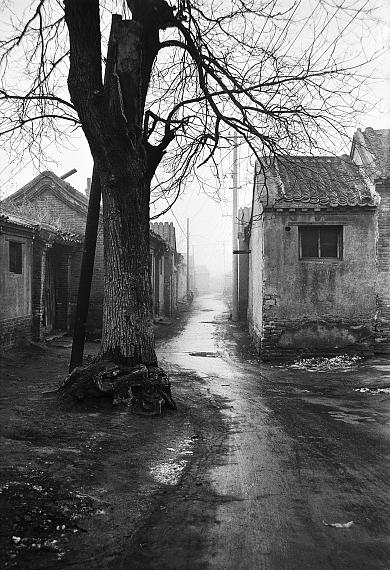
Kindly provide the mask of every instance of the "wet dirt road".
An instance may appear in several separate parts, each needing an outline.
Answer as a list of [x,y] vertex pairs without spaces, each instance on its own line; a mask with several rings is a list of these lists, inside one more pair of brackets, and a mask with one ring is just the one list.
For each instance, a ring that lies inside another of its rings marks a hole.
[[[216,456],[204,474],[199,463],[183,474],[180,498],[173,497],[150,522],[140,543],[147,556],[132,551],[133,568],[288,569],[366,569],[390,568],[389,440],[390,400],[390,365],[388,361],[376,359],[347,371],[313,372],[260,364],[244,350],[246,339],[244,331],[232,323],[226,324],[226,306],[217,299],[205,297],[200,299],[186,327],[179,336],[160,346],[160,358],[170,371],[195,371],[199,379],[199,390],[220,401],[227,429],[207,452]],[[345,528],[330,526],[335,523],[351,523]]]

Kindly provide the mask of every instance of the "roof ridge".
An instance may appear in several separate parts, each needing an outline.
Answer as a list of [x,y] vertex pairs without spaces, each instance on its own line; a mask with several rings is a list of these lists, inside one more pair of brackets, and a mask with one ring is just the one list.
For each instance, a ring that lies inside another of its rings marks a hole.
[[308,156],[288,158],[284,157],[277,160],[274,172],[270,171],[270,175],[276,181],[274,199],[274,205],[285,205],[289,207],[310,207],[310,205],[338,207],[339,206],[376,206],[380,199],[372,184],[365,180],[357,165],[346,155],[341,156]]
[[10,195],[5,198],[4,201],[11,201],[24,195],[35,186],[37,186],[41,180],[44,181],[46,177],[65,190],[67,190],[78,200],[84,205],[88,205],[88,199],[85,195],[70,184],[51,171],[47,170],[40,173],[27,183]]

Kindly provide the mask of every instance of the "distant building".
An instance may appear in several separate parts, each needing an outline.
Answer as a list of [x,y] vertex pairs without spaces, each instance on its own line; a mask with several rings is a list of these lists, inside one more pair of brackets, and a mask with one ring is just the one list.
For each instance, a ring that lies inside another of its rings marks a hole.
[[199,265],[195,267],[195,288],[199,294],[206,294],[210,293],[210,273],[207,267],[203,265]]
[[[178,305],[178,300],[184,296],[183,287],[185,280],[185,268],[183,255],[177,252],[176,247],[176,235],[175,228],[172,222],[155,222],[150,224],[151,232],[157,235],[162,239],[166,245],[166,249],[164,254],[163,267],[160,267],[160,273],[161,281],[160,286],[163,300],[161,308],[161,312],[166,316],[171,317],[177,309]],[[156,281],[155,288],[155,292],[159,288]]]
[[231,296],[232,294],[232,272],[228,272],[223,275],[223,295],[227,297]]
[[248,222],[248,211],[241,213],[245,220],[242,230],[240,247],[250,250],[248,272],[240,275],[241,286],[245,288],[244,280],[248,279],[248,321],[253,338],[263,358],[271,358],[291,354],[313,354],[350,351],[359,353],[390,352],[390,131],[367,130],[355,133],[350,157],[316,156],[293,156],[278,158],[272,163],[265,161],[258,166],[256,191],[251,218]]

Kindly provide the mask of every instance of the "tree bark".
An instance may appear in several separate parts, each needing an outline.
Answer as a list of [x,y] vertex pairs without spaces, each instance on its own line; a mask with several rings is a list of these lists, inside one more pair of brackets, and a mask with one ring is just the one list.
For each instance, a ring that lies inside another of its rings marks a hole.
[[131,20],[121,20],[120,16],[113,16],[110,40],[115,61],[106,78],[104,90],[101,79],[101,65],[99,7],[99,0],[65,0],[65,17],[70,37],[70,69],[68,83],[72,101],[77,110],[94,159],[94,163],[99,173],[103,200],[103,221],[105,264],[105,285],[101,358],[132,366],[139,364],[156,366],[152,322],[152,298],[149,271],[149,212],[150,182],[164,149],[156,148],[152,153],[144,135],[143,122],[145,99],[153,62],[158,50],[158,24]]
[[154,346],[152,311],[152,293],[149,266],[149,183],[145,178],[143,160],[134,160],[128,162],[128,167],[122,175],[108,173],[101,175],[103,199],[105,265],[105,298],[103,316],[103,326],[104,334],[102,340],[101,357],[130,366],[141,364],[148,366],[156,365],[157,361]]

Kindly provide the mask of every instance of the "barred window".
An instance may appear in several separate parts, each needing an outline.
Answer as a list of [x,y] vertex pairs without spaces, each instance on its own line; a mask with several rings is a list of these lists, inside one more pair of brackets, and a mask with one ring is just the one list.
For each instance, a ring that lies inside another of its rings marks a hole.
[[324,259],[329,258],[338,259],[342,259],[342,226],[316,226],[299,226],[299,255],[300,259],[308,259],[319,258]]
[[23,243],[11,241],[9,243],[9,272],[17,274],[22,274],[23,265],[22,244]]

